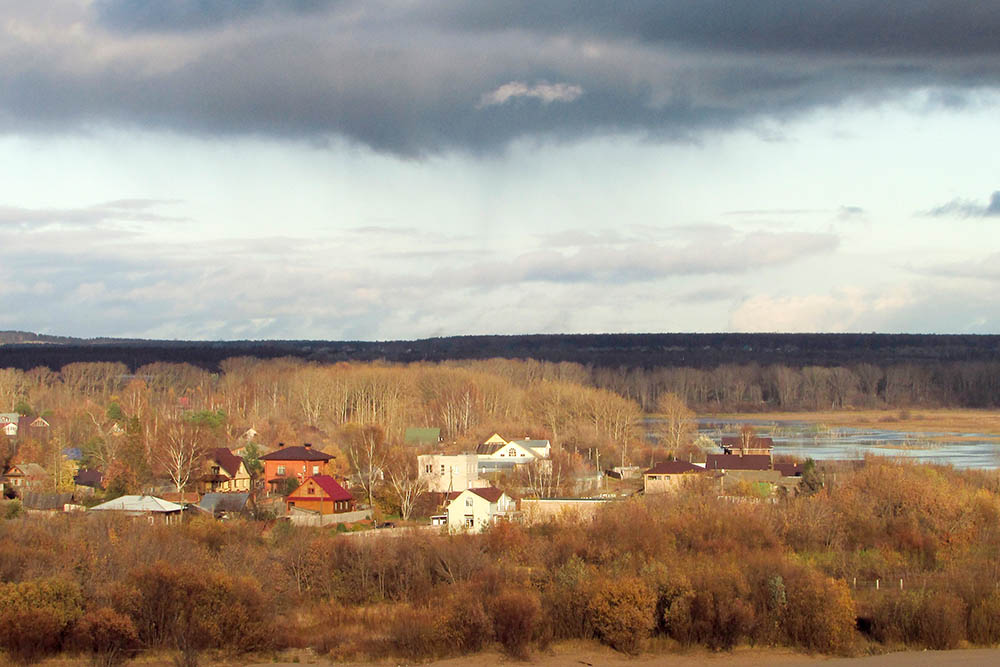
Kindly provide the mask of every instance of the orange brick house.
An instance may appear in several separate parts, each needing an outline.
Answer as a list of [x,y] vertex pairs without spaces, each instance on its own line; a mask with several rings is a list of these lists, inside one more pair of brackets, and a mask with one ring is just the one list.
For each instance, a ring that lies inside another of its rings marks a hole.
[[286,478],[294,478],[301,484],[306,478],[326,474],[329,461],[335,457],[331,455],[314,449],[308,442],[301,446],[285,447],[260,457],[264,465],[264,478],[269,486],[270,491],[276,491]]
[[291,494],[286,499],[287,510],[294,508],[313,511],[323,514],[329,514],[355,511],[356,505],[354,497],[332,477],[327,475],[316,475],[309,477]]

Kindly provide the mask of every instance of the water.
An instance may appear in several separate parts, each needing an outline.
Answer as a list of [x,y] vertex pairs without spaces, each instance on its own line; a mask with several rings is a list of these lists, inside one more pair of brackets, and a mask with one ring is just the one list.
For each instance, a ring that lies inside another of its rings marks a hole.
[[940,464],[950,464],[960,468],[994,469],[1000,467],[1000,445],[981,433],[919,433],[873,428],[825,427],[813,423],[796,421],[728,420],[713,418],[698,419],[698,431],[718,443],[722,435],[737,435],[743,423],[754,426],[759,436],[772,436],[774,443],[773,455],[790,455],[802,459],[826,460],[831,459],[859,459],[868,454]]

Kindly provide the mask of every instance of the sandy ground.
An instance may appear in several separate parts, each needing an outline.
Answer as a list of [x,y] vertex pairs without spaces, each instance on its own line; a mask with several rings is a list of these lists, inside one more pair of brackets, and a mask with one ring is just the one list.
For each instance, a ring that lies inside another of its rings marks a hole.
[[[694,650],[682,653],[646,654],[634,657],[625,656],[605,647],[580,642],[560,645],[545,653],[535,655],[527,662],[514,660],[494,651],[464,657],[425,663],[431,667],[458,667],[468,665],[487,667],[515,667],[519,665],[530,667],[753,667],[761,665],[776,665],[780,667],[931,667],[967,667],[983,665],[1000,665],[1000,649],[971,649],[948,651],[907,651],[855,658],[841,658],[822,656],[812,656],[780,649],[762,649],[740,648],[730,653],[716,653],[703,650]],[[344,663],[302,660],[298,663],[256,663],[255,667],[293,667],[304,664],[331,665],[354,667],[370,663]],[[404,662],[382,662],[378,665],[395,665],[414,664]]]

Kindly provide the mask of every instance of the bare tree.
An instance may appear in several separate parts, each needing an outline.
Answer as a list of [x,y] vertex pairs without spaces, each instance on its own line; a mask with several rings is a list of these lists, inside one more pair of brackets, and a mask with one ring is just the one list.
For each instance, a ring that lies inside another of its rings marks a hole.
[[341,430],[342,448],[347,454],[354,478],[366,493],[370,507],[374,507],[374,488],[384,476],[384,468],[388,450],[383,429],[379,426],[372,424],[363,426],[356,424],[348,424]]
[[399,507],[401,518],[405,521],[409,520],[417,500],[420,495],[428,490],[427,479],[419,475],[415,452],[399,447],[392,449],[387,457],[385,468],[386,475],[388,476],[393,496]]
[[191,480],[192,476],[199,470],[207,449],[205,442],[205,428],[189,420],[182,419],[168,422],[165,428],[161,429],[161,435],[151,451],[153,460],[162,467],[175,486],[178,493],[181,493]]
[[661,417],[661,441],[664,446],[676,453],[685,445],[690,442],[696,430],[694,419],[695,415],[677,394],[670,392],[660,395],[657,401],[657,412]]

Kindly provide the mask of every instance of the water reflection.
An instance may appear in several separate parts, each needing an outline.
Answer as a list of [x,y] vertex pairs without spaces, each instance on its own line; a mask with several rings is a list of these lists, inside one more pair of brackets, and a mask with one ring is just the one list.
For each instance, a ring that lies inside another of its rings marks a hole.
[[705,418],[697,420],[699,432],[718,442],[722,435],[736,435],[743,424],[753,425],[760,435],[773,437],[775,455],[787,455],[818,460],[837,459],[861,459],[868,453],[889,457],[952,465],[963,468],[991,469],[1000,467],[1000,444],[990,440],[983,433],[919,433],[872,428],[828,427],[809,422],[757,420],[732,420]]

